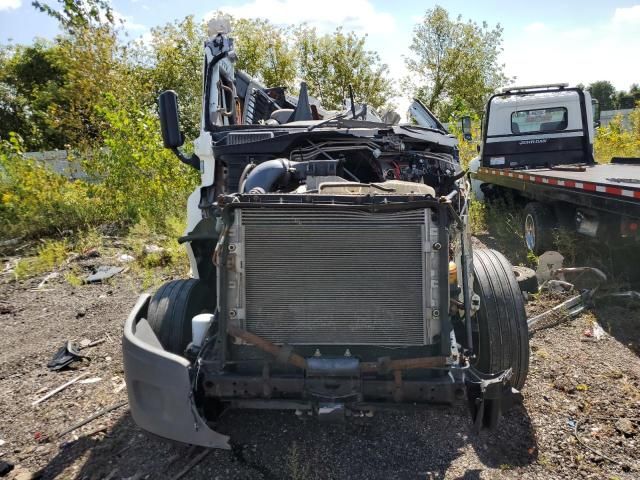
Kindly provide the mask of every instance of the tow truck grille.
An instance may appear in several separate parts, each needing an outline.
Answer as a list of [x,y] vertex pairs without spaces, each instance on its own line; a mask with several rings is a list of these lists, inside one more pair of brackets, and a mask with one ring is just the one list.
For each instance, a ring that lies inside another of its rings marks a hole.
[[298,344],[425,345],[429,336],[427,319],[431,313],[435,284],[428,279],[432,258],[423,251],[428,236],[433,235],[427,210],[415,210],[395,213],[375,214],[358,211],[337,211],[323,208],[305,209],[274,209],[243,209],[236,219],[241,226],[237,234],[242,239],[244,282],[240,298],[244,298],[244,328],[276,343]]

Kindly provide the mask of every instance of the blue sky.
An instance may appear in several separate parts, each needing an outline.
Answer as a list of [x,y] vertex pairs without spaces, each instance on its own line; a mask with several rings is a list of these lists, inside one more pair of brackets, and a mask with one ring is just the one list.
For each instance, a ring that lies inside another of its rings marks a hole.
[[[640,0],[574,0],[562,2],[543,0],[533,2],[444,0],[437,3],[446,8],[452,16],[461,15],[479,22],[486,21],[491,25],[499,22],[504,27],[504,51],[501,57],[508,75],[515,76],[517,85],[564,81],[574,84],[609,79],[618,89],[628,89],[631,83],[640,81]],[[322,31],[331,31],[338,26],[368,35],[368,48],[377,51],[398,80],[405,75],[403,56],[407,55],[413,28],[427,9],[433,7],[435,3],[420,1],[338,0],[305,1],[297,0],[220,0],[205,2],[194,0],[112,0],[112,5],[132,38],[144,36],[150,28],[190,14],[203,19],[210,17],[212,12],[220,9],[234,15],[267,18],[277,24],[308,22]],[[35,36],[52,37],[57,31],[55,22],[33,8],[29,0],[0,0],[0,42],[29,43]]]

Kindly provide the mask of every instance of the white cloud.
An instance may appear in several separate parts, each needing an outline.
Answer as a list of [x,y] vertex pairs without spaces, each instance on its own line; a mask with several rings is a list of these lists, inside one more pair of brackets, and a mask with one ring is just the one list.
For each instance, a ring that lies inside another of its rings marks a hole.
[[516,76],[516,84],[533,84],[563,82],[587,84],[599,80],[609,80],[619,89],[626,89],[640,77],[640,68],[635,60],[640,50],[640,28],[631,27],[636,14],[640,22],[640,5],[628,8],[612,10],[610,16],[587,26],[582,25],[563,29],[548,24],[545,29],[531,28],[533,23],[519,32],[505,28],[505,39],[502,61],[509,76]]
[[17,9],[21,6],[22,2],[21,0],[0,0],[0,11],[9,10],[13,10]]
[[627,24],[640,25],[640,5],[635,5],[630,7],[616,8],[613,18],[613,23],[618,24]]
[[[361,34],[366,33],[375,34],[388,33],[395,30],[395,19],[390,13],[378,11],[369,0],[327,0],[315,2],[304,2],[296,0],[255,0],[241,5],[223,5],[219,10],[237,17],[250,18],[265,18],[278,25],[306,23],[324,33],[333,31],[337,27],[341,26],[347,31],[354,31]],[[210,12],[204,16],[208,20],[214,12]]]

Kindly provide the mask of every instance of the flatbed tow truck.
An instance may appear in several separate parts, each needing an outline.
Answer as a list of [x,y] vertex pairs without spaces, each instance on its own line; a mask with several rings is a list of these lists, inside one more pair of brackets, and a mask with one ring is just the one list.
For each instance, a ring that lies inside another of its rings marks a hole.
[[485,112],[479,156],[470,163],[473,190],[476,197],[481,200],[509,196],[524,201],[523,237],[527,248],[537,254],[553,248],[555,228],[562,227],[605,242],[615,241],[623,245],[640,241],[640,158],[613,158],[609,164],[596,164],[593,153],[594,127],[597,123],[597,113],[589,93],[577,88],[568,88],[566,84],[546,85],[508,88],[490,98]]

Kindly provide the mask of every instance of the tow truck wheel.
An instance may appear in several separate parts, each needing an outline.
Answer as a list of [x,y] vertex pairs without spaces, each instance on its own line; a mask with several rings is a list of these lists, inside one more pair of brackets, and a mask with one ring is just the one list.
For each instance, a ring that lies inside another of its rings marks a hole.
[[553,231],[556,227],[556,219],[553,210],[544,204],[537,202],[529,202],[524,209],[524,238],[526,247],[536,255],[540,255],[546,251],[553,249],[554,244]]
[[192,337],[192,330],[191,321],[192,317],[200,313],[212,313],[215,307],[215,297],[210,288],[204,283],[197,279],[182,279],[169,282],[161,286],[151,299],[148,310],[148,321],[163,347],[168,351],[182,356]]
[[529,341],[526,315],[523,298],[509,261],[497,251],[488,249],[479,249],[474,251],[473,261],[474,275],[474,292],[480,296],[480,308],[474,317],[476,321],[474,328],[474,352],[476,356],[475,367],[485,373],[497,373],[512,367],[512,386],[519,390],[524,386],[529,366]]

